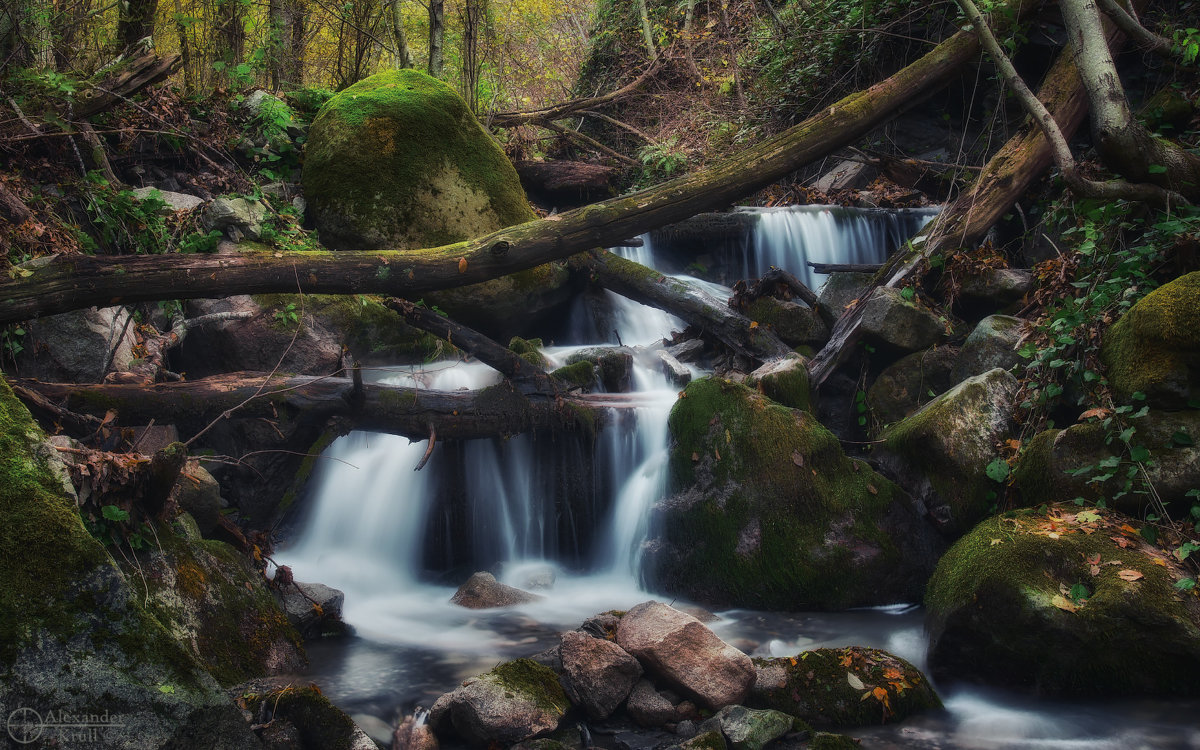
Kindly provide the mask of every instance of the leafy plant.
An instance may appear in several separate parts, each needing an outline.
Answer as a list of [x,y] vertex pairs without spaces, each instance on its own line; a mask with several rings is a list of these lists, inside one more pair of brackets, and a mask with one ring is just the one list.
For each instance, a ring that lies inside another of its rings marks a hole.
[[274,313],[274,318],[277,324],[284,326],[289,326],[298,323],[299,319],[299,314],[294,303],[289,303]]

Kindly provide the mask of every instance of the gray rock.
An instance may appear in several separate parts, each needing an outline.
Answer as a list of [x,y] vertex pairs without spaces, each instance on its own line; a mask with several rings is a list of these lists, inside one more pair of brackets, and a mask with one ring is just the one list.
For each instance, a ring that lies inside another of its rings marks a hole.
[[681,362],[697,362],[702,358],[705,345],[704,340],[696,338],[687,340],[667,348],[666,352],[676,359]]
[[1012,374],[998,368],[963,381],[907,418],[885,430],[883,434],[888,450],[901,456],[923,473],[927,484],[923,491],[929,512],[950,534],[962,534],[987,515],[991,502],[988,496],[997,485],[985,473],[986,466],[1000,456],[997,447],[1013,431],[1012,404],[1020,384]]
[[855,272],[838,272],[829,275],[821,289],[818,298],[818,305],[830,310],[835,318],[840,316],[851,303],[855,300],[870,286],[872,274]]
[[371,714],[357,713],[350,716],[355,726],[369,737],[371,741],[380,746],[385,746],[393,741],[393,727],[387,722]]
[[880,425],[887,425],[899,421],[948,389],[959,381],[952,379],[951,373],[959,354],[957,347],[938,346],[905,356],[883,370],[867,392],[867,404],[875,421]]
[[981,320],[963,344],[951,376],[958,382],[996,368],[1009,370],[1025,361],[1017,352],[1022,333],[1023,321],[1018,318],[1002,315],[992,315]]
[[201,226],[206,230],[220,230],[236,243],[242,239],[258,240],[261,236],[263,222],[267,215],[267,209],[260,201],[238,197],[234,198],[221,197],[213,200],[206,208],[200,220]]
[[715,717],[719,722],[722,732],[732,750],[758,750],[791,730],[793,723],[792,717],[783,712],[769,709],[757,710],[738,705],[724,707]]
[[963,280],[960,292],[960,300],[966,303],[998,310],[1019,300],[1032,290],[1033,286],[1032,272],[1024,269],[990,269],[983,273],[970,276]]
[[310,639],[319,637],[328,630],[340,631],[344,629],[341,619],[345,596],[343,592],[323,584],[294,581],[292,585],[275,588],[276,596],[289,621],[304,639]]
[[[198,460],[189,457],[172,490],[172,497],[181,509],[190,514],[195,521],[200,533],[206,536],[212,533],[220,519],[222,505],[221,490],[219,485],[209,472],[201,466]],[[139,444],[139,450],[150,452],[157,449],[148,449],[144,444]]]
[[660,361],[663,373],[665,374],[670,382],[677,386],[685,386],[692,378],[692,374],[690,370],[666,351],[658,351],[656,354]]
[[150,187],[144,187],[131,191],[140,200],[144,200],[149,197],[154,197],[167,204],[166,208],[170,211],[189,211],[203,204],[204,200],[198,196]]
[[611,715],[628,696],[642,674],[642,668],[638,661],[613,642],[574,631],[562,634],[560,650],[564,675],[563,684],[568,696],[578,705],[582,705],[590,718],[596,720],[604,719]]
[[749,692],[755,678],[754,667],[749,657],[725,643],[697,619],[661,603],[650,601],[636,606],[623,617],[617,631],[617,644],[640,661],[649,673],[713,710],[742,701]]
[[470,609],[479,609],[510,606],[536,601],[543,597],[498,582],[492,574],[485,572],[477,572],[470,577],[456,592],[451,599],[451,603]]
[[813,188],[825,193],[829,193],[844,190],[853,190],[864,188],[878,173],[877,168],[859,161],[841,160],[812,184]]
[[519,659],[501,665],[479,677],[470,679],[438,700],[431,711],[430,722],[436,730],[448,723],[465,740],[482,745],[493,743],[513,744],[555,731],[571,705],[562,689],[554,672],[527,659]]
[[647,727],[659,727],[674,720],[676,716],[676,710],[674,704],[653,687],[649,681],[643,679],[637,682],[627,699],[626,710],[639,725]]
[[927,348],[937,343],[946,336],[945,326],[937,315],[904,299],[900,290],[888,287],[882,287],[875,290],[863,307],[860,329],[866,339],[878,345],[905,352],[912,352]]
[[121,307],[98,308],[94,307],[40,318],[29,322],[22,342],[24,349],[17,359],[17,374],[50,382],[100,382],[105,375],[104,366],[111,352],[110,372],[128,370],[133,360],[132,348],[136,341],[133,327],[126,309]]

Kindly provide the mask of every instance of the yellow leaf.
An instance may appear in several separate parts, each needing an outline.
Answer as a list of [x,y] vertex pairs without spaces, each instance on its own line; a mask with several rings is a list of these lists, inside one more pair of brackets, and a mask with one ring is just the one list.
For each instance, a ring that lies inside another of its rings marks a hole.
[[756,329],[759,325],[757,321],[751,321],[750,325],[749,326],[751,330]]
[[1056,595],[1052,598],[1051,602],[1054,606],[1065,611],[1075,613],[1079,608],[1069,600],[1061,595]]

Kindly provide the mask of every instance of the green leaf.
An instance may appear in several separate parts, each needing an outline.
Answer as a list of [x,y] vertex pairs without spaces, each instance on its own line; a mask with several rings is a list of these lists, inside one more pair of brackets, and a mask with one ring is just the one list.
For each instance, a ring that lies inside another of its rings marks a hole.
[[1076,584],[1071,587],[1069,594],[1071,599],[1078,603],[1087,599],[1090,595],[1090,593],[1086,586],[1080,584]]
[[1190,578],[1184,578],[1178,581],[1174,585],[1174,587],[1182,591],[1190,591],[1196,588],[1196,579],[1188,577]]
[[1149,174],[1163,174],[1168,171],[1166,167],[1159,165],[1149,165],[1148,170]]
[[1172,442],[1177,446],[1190,446],[1194,445],[1194,441],[1185,430],[1179,430],[1174,433],[1171,438]]
[[1150,458],[1150,452],[1145,446],[1132,446],[1130,452],[1130,459],[1135,462],[1144,462]]
[[106,505],[101,508],[102,516],[109,521],[122,522],[129,520],[129,513],[115,505]]
[[988,477],[994,481],[998,482],[1002,482],[1009,476],[1010,468],[1007,462],[1001,458],[997,458],[987,465],[985,472]]

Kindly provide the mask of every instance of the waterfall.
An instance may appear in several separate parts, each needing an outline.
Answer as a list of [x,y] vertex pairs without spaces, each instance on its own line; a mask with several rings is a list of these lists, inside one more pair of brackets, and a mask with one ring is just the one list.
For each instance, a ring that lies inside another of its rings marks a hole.
[[[665,494],[668,444],[667,418],[679,390],[666,379],[655,353],[662,339],[685,324],[668,314],[605,291],[589,310],[578,304],[565,330],[576,337],[573,346],[549,347],[543,351],[555,368],[585,345],[622,345],[633,348],[634,407],[614,411],[614,422],[592,438],[524,434],[507,440],[477,440],[439,443],[424,470],[414,473],[426,444],[388,435],[353,433],[331,444],[315,474],[310,506],[292,546],[276,556],[302,580],[318,580],[346,591],[346,620],[379,639],[411,643],[460,642],[459,630],[469,628],[471,645],[486,648],[488,640],[464,611],[446,604],[452,589],[432,581],[458,582],[475,570],[499,570],[503,581],[523,587],[529,567],[552,571],[557,580],[545,603],[525,606],[546,621],[552,608],[563,623],[598,610],[609,595],[612,607],[627,606],[639,592],[640,557],[651,508]],[[748,277],[778,265],[813,283],[804,261],[879,262],[932,215],[929,211],[901,214],[808,207],[782,210],[753,209],[759,226],[741,263]],[[388,368],[372,376],[378,382],[442,390],[482,387],[498,381],[499,375],[477,363],[439,362],[419,367]],[[616,248],[617,253],[657,269],[671,266],[670,253],[655,249],[647,235],[641,247]],[[700,293],[722,300],[731,294],[727,287],[680,276]]]

